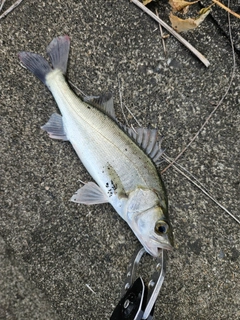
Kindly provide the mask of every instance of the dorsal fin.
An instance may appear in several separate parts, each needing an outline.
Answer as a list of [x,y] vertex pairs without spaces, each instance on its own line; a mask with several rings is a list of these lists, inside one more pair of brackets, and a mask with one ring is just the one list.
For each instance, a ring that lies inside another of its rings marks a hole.
[[159,139],[158,133],[157,129],[141,128],[143,127],[133,128],[135,129],[124,126],[120,126],[136,143],[153,161],[156,165],[159,165],[160,161],[159,160],[164,151],[161,148],[161,146],[162,138]]
[[111,93],[104,93],[99,96],[85,96],[84,101],[93,106],[98,108],[107,114],[113,119],[114,119],[123,131],[128,134],[133,141],[149,156],[156,165],[159,165],[160,161],[160,158],[163,153],[161,146],[162,138],[159,139],[158,133],[157,129],[141,128],[143,127],[134,128],[130,128],[120,123],[116,120],[115,111],[113,105],[113,98]]
[[115,112],[113,104],[113,97],[111,93],[104,93],[99,96],[88,96],[84,97],[84,101],[93,106],[98,108],[102,111],[109,115],[109,116],[115,120],[116,120]]

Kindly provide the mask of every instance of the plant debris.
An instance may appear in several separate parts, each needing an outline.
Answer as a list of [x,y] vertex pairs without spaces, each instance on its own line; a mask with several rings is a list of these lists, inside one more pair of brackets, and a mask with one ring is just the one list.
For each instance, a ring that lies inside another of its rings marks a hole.
[[147,6],[146,5],[151,2],[152,2],[152,0],[143,0],[143,5]]
[[[172,12],[170,13],[169,18],[172,24],[173,29],[180,33],[181,32],[185,32],[189,30],[197,28],[204,20],[206,17],[210,12],[210,8],[215,4],[221,7],[221,8],[235,16],[235,17],[240,18],[240,15],[230,9],[217,0],[212,0],[213,3],[209,6],[205,8],[204,8],[200,11],[200,15],[196,18],[191,18],[189,17],[184,19],[177,16],[172,13],[175,12],[180,12],[185,16],[187,12],[188,14],[189,7],[197,3],[200,0],[192,1],[194,2],[190,2],[183,0],[169,0],[169,3],[172,8]],[[145,6],[153,1],[154,0],[143,0],[143,5]]]
[[196,55],[201,62],[207,67],[211,64],[210,63],[206,58],[204,55],[203,55],[187,41],[178,33],[173,29],[166,23],[162,20],[155,14],[145,6],[138,0],[131,0],[132,2],[133,3],[140,8],[151,17],[160,24],[171,34],[179,41],[189,49],[192,53]]
[[[185,8],[187,7],[188,8],[189,6],[194,4],[198,2],[199,0],[193,2],[189,2],[182,0],[169,0],[169,4],[170,4],[174,12],[175,11],[181,11]],[[184,14],[186,12],[185,10]]]
[[[20,5],[20,3],[24,0],[17,0],[14,4],[7,9],[4,13],[0,15],[0,19],[4,18],[6,16],[18,6]],[[5,2],[7,1],[5,0],[4,0],[0,2],[0,11],[1,11],[3,7]]]
[[209,8],[206,10],[202,10],[198,13],[201,14],[196,18],[195,19],[193,18],[182,19],[177,16],[170,13],[169,18],[172,24],[173,29],[180,33],[180,32],[184,32],[189,30],[194,29],[199,26],[200,22],[201,24],[210,12],[212,10]]

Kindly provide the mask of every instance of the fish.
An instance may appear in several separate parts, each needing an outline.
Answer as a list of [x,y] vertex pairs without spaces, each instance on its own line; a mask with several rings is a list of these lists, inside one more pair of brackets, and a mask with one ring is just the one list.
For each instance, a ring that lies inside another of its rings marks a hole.
[[74,194],[70,200],[76,203],[88,205],[94,205],[104,203],[110,203],[118,214],[125,220],[147,252],[154,257],[158,257],[162,250],[173,250],[173,231],[169,219],[167,194],[161,176],[157,169],[162,154],[161,143],[157,129],[143,128],[130,128],[120,123],[116,118],[113,103],[112,93],[104,93],[98,96],[88,96],[81,99],[73,92],[66,80],[67,65],[70,48],[70,36],[64,35],[53,39],[46,49],[51,61],[51,66],[43,56],[35,53],[24,51],[19,52],[18,55],[21,65],[26,68],[44,83],[51,92],[62,115],[54,113],[41,129],[45,130],[51,138],[70,142],[81,161],[95,182],[91,181],[86,183],[78,190]]

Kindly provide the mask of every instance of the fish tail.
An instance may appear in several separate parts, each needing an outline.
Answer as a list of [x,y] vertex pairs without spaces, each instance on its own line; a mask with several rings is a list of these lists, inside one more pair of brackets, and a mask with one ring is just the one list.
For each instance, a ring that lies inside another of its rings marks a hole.
[[51,73],[52,69],[46,60],[40,55],[31,52],[27,52],[23,51],[19,52],[18,56],[20,61],[22,65],[30,71],[37,77],[45,84],[46,84],[46,76],[50,71]]
[[65,75],[67,68],[68,57],[70,45],[70,38],[67,36],[59,36],[61,37],[54,38],[51,42],[47,48],[47,52],[50,57],[53,69],[49,64],[42,56],[35,53],[22,51],[18,55],[21,64],[29,70],[45,84],[46,84],[46,78],[47,74],[51,72],[54,69],[59,69]]
[[59,69],[64,74],[66,74],[67,68],[68,59],[70,44],[70,40],[69,36],[65,35],[66,36],[61,36],[53,39],[47,48],[47,52],[50,57],[52,64],[53,68],[55,69]]

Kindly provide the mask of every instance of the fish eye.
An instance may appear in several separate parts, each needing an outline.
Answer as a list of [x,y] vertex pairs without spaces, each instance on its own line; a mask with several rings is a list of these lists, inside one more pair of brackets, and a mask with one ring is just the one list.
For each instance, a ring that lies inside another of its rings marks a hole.
[[155,232],[159,235],[166,234],[168,230],[169,226],[168,225],[165,221],[157,221],[155,225]]

